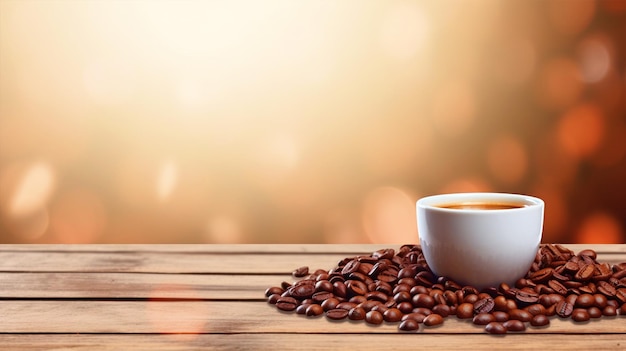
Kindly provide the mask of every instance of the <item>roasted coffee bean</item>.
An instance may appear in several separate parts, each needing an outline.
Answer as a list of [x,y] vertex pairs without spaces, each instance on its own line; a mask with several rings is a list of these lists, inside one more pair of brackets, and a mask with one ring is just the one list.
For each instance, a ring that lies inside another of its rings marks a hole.
[[299,299],[310,298],[315,292],[315,282],[308,280],[304,280],[295,284],[288,289],[292,297],[299,298]]
[[539,304],[535,304],[528,306],[524,309],[527,311],[532,315],[534,316],[536,315],[545,314],[546,313],[546,309],[543,305]]
[[585,281],[591,278],[593,275],[595,269],[594,265],[590,264],[584,264],[577,272],[575,275],[575,279],[579,280],[580,281]]
[[429,326],[434,326],[439,325],[443,323],[443,318],[441,315],[434,313],[431,314],[426,316],[423,321],[424,325]]
[[515,296],[516,300],[521,302],[524,303],[531,304],[536,303],[539,299],[539,295],[536,293],[523,290],[520,290],[516,292]]
[[307,316],[318,316],[325,312],[324,311],[321,305],[315,304],[311,304],[306,308],[306,312],[305,312]]
[[298,305],[298,303],[296,299],[291,297],[281,297],[277,300],[276,305],[276,307],[281,310],[286,311],[291,311],[295,310]]
[[586,308],[594,305],[595,303],[595,299],[593,295],[586,293],[578,296],[574,304],[575,307],[579,307]]
[[333,285],[333,294],[338,297],[345,298],[347,295],[347,289],[345,283],[342,281],[336,281],[332,283]]
[[346,301],[342,301],[335,307],[339,309],[351,310],[351,309],[356,307],[357,305],[357,304],[352,302]]
[[392,259],[395,255],[395,250],[388,248],[389,249],[384,249],[378,250],[372,253],[372,257],[373,257],[379,260],[382,259]]
[[582,308],[577,308],[572,311],[571,315],[571,319],[577,322],[583,322],[587,321],[591,318],[587,310]]
[[297,306],[295,310],[297,314],[304,314],[306,313],[306,309],[312,304],[301,304]]
[[314,293],[311,298],[315,303],[320,303],[320,304],[324,301],[330,298],[334,297],[334,296],[331,292],[323,291],[319,291],[321,292]]
[[352,309],[351,309],[348,314],[348,318],[351,320],[364,320],[367,312],[361,307],[356,307]]
[[594,250],[590,249],[586,249],[579,252],[579,254],[580,256],[584,256],[588,257],[593,260],[595,260],[597,256],[596,252]]
[[432,312],[440,315],[444,318],[448,317],[451,313],[451,307],[445,304],[437,304],[432,308]]
[[621,306],[618,310],[619,315],[624,316],[626,316],[626,303],[622,304]]
[[403,291],[396,293],[394,296],[394,300],[399,303],[404,302],[412,301],[412,297],[410,293],[407,291]]
[[406,301],[404,302],[398,303],[396,307],[403,313],[411,313],[413,309],[413,307],[412,303]]
[[364,302],[368,300],[366,298],[365,296],[357,295],[349,299],[349,302],[352,302],[358,305],[359,304]]
[[488,313],[492,311],[495,305],[494,301],[495,300],[490,297],[480,299],[473,304],[474,312],[475,314],[484,313]]
[[472,304],[479,300],[479,298],[477,294],[468,294],[470,295],[465,295],[463,302],[469,303],[473,303]]
[[458,318],[463,319],[468,319],[473,317],[474,313],[474,305],[470,303],[463,303],[459,305],[458,305],[456,314]]
[[325,300],[321,303],[321,307],[323,307],[324,311],[328,311],[332,309],[335,309],[339,303],[339,301],[337,298],[333,297],[330,298]]
[[268,303],[275,305],[279,298],[281,298],[281,295],[277,294],[273,294],[268,297]]
[[507,330],[508,331],[520,332],[526,330],[526,328],[525,323],[519,320],[516,320],[512,319],[514,320],[509,320],[502,323],[502,324]]
[[420,313],[412,312],[414,313],[405,314],[402,318],[402,320],[410,319],[414,319],[415,320],[419,323],[422,323],[426,316],[426,315]]
[[620,288],[616,290],[616,294],[615,295],[616,299],[620,301],[622,304],[626,304],[626,288]]
[[341,320],[347,318],[349,311],[344,309],[333,309],[326,311],[326,317],[332,320]]
[[383,314],[377,311],[373,310],[372,310],[368,312],[367,311],[365,319],[367,323],[371,324],[375,324],[375,325],[383,323]]
[[360,264],[361,263],[357,260],[352,260],[345,265],[340,273],[345,276],[343,277],[348,277],[351,273],[356,272],[357,272]]
[[295,277],[303,277],[309,274],[309,267],[307,266],[303,266],[296,269],[292,272],[292,276]]
[[506,334],[507,331],[506,327],[504,327],[502,323],[498,322],[491,322],[485,326],[485,331],[491,334]]
[[514,309],[509,311],[509,319],[515,320],[519,320],[525,322],[529,322],[532,318],[532,314],[531,314],[527,311],[520,309]]
[[320,280],[315,283],[315,291],[318,292],[326,291],[327,292],[333,292],[333,284],[329,282],[331,281],[325,280]]
[[381,303],[381,304],[375,306],[370,310],[373,311],[377,311],[381,313],[382,314],[388,309],[390,308],[388,307]]
[[358,307],[362,307],[366,312],[369,311],[376,306],[382,304],[380,301],[374,300],[368,300],[364,302],[359,304]]
[[594,297],[594,306],[595,306],[602,309],[603,308],[607,305],[607,301],[608,301],[607,297],[601,293],[598,293],[593,295]]
[[573,305],[565,300],[564,300],[556,304],[556,314],[560,317],[565,318],[569,317],[572,313],[573,309]]
[[420,294],[413,296],[412,301],[412,302],[415,307],[422,307],[430,309],[435,306],[435,301],[430,295],[424,294]]
[[530,279],[536,282],[546,281],[547,280],[552,276],[553,270],[552,268],[544,268],[530,274]]
[[587,309],[587,311],[591,318],[600,318],[602,315],[602,310],[601,310],[597,307],[593,306]]
[[548,281],[548,286],[552,289],[557,293],[563,295],[565,295],[567,292],[567,288],[557,280],[552,280]]
[[365,297],[369,300],[374,300],[382,302],[386,302],[388,298],[388,295],[378,291],[372,291],[374,292],[369,292],[365,294]]
[[398,282],[394,288],[393,287],[392,294],[395,295],[399,293],[404,292],[406,292],[410,297],[410,293],[409,292],[412,286],[407,284]]
[[509,320],[510,318],[509,314],[507,312],[501,311],[494,311],[492,313],[495,319],[495,321],[499,322],[503,322]]
[[602,294],[610,297],[615,296],[616,292],[616,288],[611,284],[605,281],[599,281],[598,284],[598,292],[602,293]]
[[266,297],[270,297],[272,295],[277,294],[279,295],[283,293],[284,291],[285,290],[280,287],[270,287],[265,291],[265,295]]
[[535,315],[530,321],[530,325],[537,327],[539,327],[549,325],[550,321],[548,317],[545,315]]
[[383,315],[383,319],[387,322],[396,322],[400,321],[403,315],[403,314],[399,309],[395,308],[390,308],[384,312]]
[[357,280],[347,280],[345,284],[347,291],[348,291],[354,295],[364,295],[368,293],[368,289],[366,284],[364,282]]
[[495,317],[493,314],[487,313],[479,313],[474,316],[472,320],[473,324],[478,325],[486,325],[490,323],[495,321]]
[[613,306],[605,306],[602,311],[602,314],[605,316],[616,316],[617,314],[617,309]]
[[412,319],[408,319],[403,321],[399,324],[398,329],[402,331],[415,331],[419,329],[419,324],[416,320]]

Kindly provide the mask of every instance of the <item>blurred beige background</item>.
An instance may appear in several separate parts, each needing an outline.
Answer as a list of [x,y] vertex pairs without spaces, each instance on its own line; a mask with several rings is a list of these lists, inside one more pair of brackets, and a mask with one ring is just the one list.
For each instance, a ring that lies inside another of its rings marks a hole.
[[470,191],[520,192],[541,197],[547,202],[544,242],[624,243],[626,233],[626,0],[323,1],[47,0],[0,0],[0,243],[417,243],[414,203],[421,196],[445,192]]

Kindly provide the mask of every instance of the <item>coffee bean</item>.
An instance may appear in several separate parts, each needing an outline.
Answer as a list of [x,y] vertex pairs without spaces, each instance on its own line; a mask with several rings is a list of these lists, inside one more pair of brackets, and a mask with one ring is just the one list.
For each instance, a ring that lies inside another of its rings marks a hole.
[[315,304],[310,304],[306,309],[305,314],[308,316],[318,316],[325,312],[324,311],[321,305]]
[[434,300],[430,295],[426,294],[420,294],[413,296],[412,301],[412,302],[415,307],[422,307],[430,309],[435,306],[435,302]]
[[292,276],[297,277],[303,277],[309,274],[309,267],[307,266],[303,266],[296,269],[292,272]]
[[553,269],[548,267],[549,268],[544,268],[534,272],[530,275],[530,279],[534,281],[535,282],[539,282],[548,280],[552,275],[553,271]]
[[333,297],[330,298],[325,300],[321,303],[321,307],[325,310],[323,311],[328,311],[336,308],[339,303],[339,301],[337,298]]
[[550,321],[548,317],[545,315],[534,315],[530,322],[530,325],[537,327],[539,327],[549,325]]
[[486,325],[490,323],[495,321],[495,317],[493,314],[487,313],[479,313],[474,316],[474,317],[472,321],[474,325]]
[[611,284],[605,281],[599,281],[598,284],[598,292],[610,297],[615,296],[617,291],[615,287]]
[[437,304],[432,308],[432,312],[440,315],[444,318],[448,317],[451,313],[451,307],[445,304]]
[[492,311],[495,305],[494,300],[490,297],[486,297],[476,301],[473,305],[475,315],[476,314],[483,313],[487,313]]
[[291,311],[295,310],[298,305],[297,301],[295,298],[289,297],[281,297],[277,300],[276,305],[276,307],[281,310],[286,311]]
[[398,303],[397,308],[403,313],[411,313],[413,309],[413,305],[409,302],[405,302]]
[[590,259],[595,260],[597,256],[596,252],[594,250],[590,249],[586,249],[581,251],[580,250],[579,255],[582,256],[589,257]]
[[333,292],[333,284],[329,282],[331,281],[325,280],[320,280],[315,283],[315,291],[318,292],[326,291],[327,292]]
[[325,291],[321,291],[313,294],[311,298],[315,303],[319,303],[320,304],[324,301],[330,298],[334,297],[333,293]]
[[546,313],[546,309],[543,305],[539,304],[535,304],[528,306],[524,309],[527,311],[532,315],[534,316],[536,315],[545,314]]
[[504,322],[501,324],[508,330],[506,331],[511,331],[520,332],[525,330],[527,328],[526,327],[523,321],[517,320],[512,319]]
[[382,313],[372,310],[368,312],[367,311],[365,319],[367,323],[376,325],[382,323],[384,319]]
[[485,331],[491,334],[506,334],[507,331],[506,327],[504,327],[502,323],[498,322],[491,322],[485,326]]
[[315,282],[308,280],[303,280],[295,284],[288,289],[292,297],[299,298],[299,299],[310,298],[315,292]]
[[582,294],[577,297],[575,303],[574,302],[575,307],[581,307],[586,308],[594,305],[595,301],[595,299],[593,295],[586,293]]
[[407,291],[403,291],[396,293],[394,296],[394,300],[399,303],[403,302],[407,302],[412,300],[412,298],[411,294]]
[[346,264],[343,268],[341,272],[341,274],[345,277],[347,277],[352,273],[357,271],[359,267],[360,263],[358,260],[352,260]]
[[510,317],[508,313],[503,311],[494,311],[492,313],[495,319],[495,321],[499,322],[503,322],[509,320]]
[[457,306],[457,317],[461,319],[468,319],[473,317],[474,313],[474,305],[470,303],[463,303]]
[[626,316],[626,303],[622,304],[620,308],[618,310],[619,315],[622,316]]
[[357,305],[356,303],[347,301],[341,301],[336,307],[336,308],[348,310],[352,310],[351,309],[356,307]]
[[520,309],[514,309],[509,311],[509,318],[515,320],[519,320],[524,322],[528,322],[532,319],[532,315],[527,311]]
[[280,287],[270,287],[265,291],[265,295],[266,297],[270,297],[272,295],[277,294],[279,295],[283,293],[284,291],[285,290]]
[[602,309],[602,314],[605,316],[616,316],[617,314],[617,309],[613,306],[605,306],[603,310]]
[[620,301],[622,304],[626,304],[626,288],[620,288],[616,290],[616,294],[615,295],[616,299]]
[[584,264],[577,272],[575,275],[575,278],[580,281],[585,281],[592,277],[593,274],[595,269],[594,265],[590,264]]
[[590,316],[586,309],[581,308],[577,308],[572,311],[571,315],[571,319],[577,322],[584,322],[589,320]]
[[552,280],[548,281],[548,286],[552,289],[557,293],[563,295],[565,295],[567,292],[567,288],[557,280]]
[[348,291],[354,295],[364,295],[368,293],[368,289],[366,284],[364,282],[357,280],[347,280],[345,284],[347,291]]
[[441,315],[434,313],[431,314],[425,317],[423,321],[424,325],[429,326],[434,326],[439,325],[443,323],[443,318]]
[[539,295],[537,294],[538,293],[521,290],[520,290],[516,292],[515,297],[517,300],[523,303],[530,303],[528,304],[536,303],[539,299]]
[[351,320],[364,320],[367,312],[361,307],[356,307],[352,309],[351,309],[348,314],[348,318]]
[[419,329],[419,324],[416,320],[412,319],[408,319],[403,321],[399,324],[398,329],[402,331],[415,331]]
[[422,323],[423,321],[426,317],[426,315],[420,313],[412,312],[414,313],[405,314],[402,318],[403,321],[407,319],[412,319],[418,322],[418,323]]
[[561,317],[565,318],[569,317],[572,313],[573,309],[573,305],[565,300],[564,300],[556,304],[556,314]]
[[297,314],[304,314],[306,313],[306,309],[312,304],[301,304],[297,306],[295,310]]
[[591,318],[600,318],[602,315],[602,311],[597,307],[594,306],[587,309],[587,311]]
[[326,311],[326,317],[332,320],[341,320],[347,318],[349,311],[344,309],[333,309]]
[[400,321],[403,315],[403,314],[399,309],[395,308],[390,308],[383,313],[383,317],[384,321],[389,322],[396,322]]

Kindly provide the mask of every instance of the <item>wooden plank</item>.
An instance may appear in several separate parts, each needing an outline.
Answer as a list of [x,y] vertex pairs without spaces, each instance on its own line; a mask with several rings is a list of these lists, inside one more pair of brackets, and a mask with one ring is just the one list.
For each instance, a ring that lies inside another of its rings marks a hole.
[[[152,252],[57,252],[5,251],[0,253],[0,272],[125,272],[148,273],[195,273],[250,274],[254,273],[267,274],[288,274],[300,266],[309,266],[312,270],[319,269],[327,270],[333,267],[344,258],[353,256],[339,253],[327,254],[297,254],[292,253],[274,254],[214,253],[209,254],[201,253],[196,254],[173,252],[164,253]],[[598,260],[611,263],[626,262],[626,254],[598,254]]]
[[[26,251],[63,252],[152,252],[175,253],[275,253],[316,253],[325,254],[330,253],[355,254],[366,254],[384,248],[398,249],[402,244],[84,244],[80,245],[74,244],[0,244],[0,252]],[[563,244],[576,252],[585,249],[592,249],[600,253],[626,253],[626,245],[621,244]]]
[[0,335],[0,343],[4,348],[17,351],[51,349],[92,350],[96,351],[107,350],[129,350],[177,351],[250,349],[271,350],[314,350],[326,351],[330,349],[375,350],[409,350],[422,349],[445,350],[477,350],[481,349],[512,350],[547,349],[552,351],[603,350],[626,350],[626,341],[623,335],[613,334],[594,336],[575,334],[570,335],[520,334],[509,334],[503,337],[478,334],[470,335],[457,335],[424,334],[419,336],[408,334],[350,334],[338,335],[316,334],[224,334],[202,335],[32,335],[5,335]]
[[192,274],[102,273],[10,273],[0,273],[0,298],[95,298],[106,299],[119,298],[134,299],[163,298],[186,299],[222,299],[231,300],[254,299],[263,299],[265,290],[272,286],[279,286],[282,281],[292,282],[296,280],[289,275],[216,275],[212,274],[200,275]]
[[[264,302],[200,301],[41,301],[16,300],[12,301],[0,301],[0,310],[2,314],[0,321],[0,332],[5,333],[206,333],[212,334],[255,333],[397,333],[397,324],[385,324],[377,326],[371,326],[362,322],[342,321],[338,322],[330,321],[323,317],[312,318],[292,313],[285,313]],[[585,323],[576,323],[570,320],[553,319],[549,328],[529,328],[526,333],[546,333],[605,334],[620,333],[626,341],[626,317],[602,318]],[[440,327],[422,328],[420,333],[440,333],[447,334],[470,333],[484,333],[483,328],[472,325],[468,320],[459,320],[455,317],[449,317]]]

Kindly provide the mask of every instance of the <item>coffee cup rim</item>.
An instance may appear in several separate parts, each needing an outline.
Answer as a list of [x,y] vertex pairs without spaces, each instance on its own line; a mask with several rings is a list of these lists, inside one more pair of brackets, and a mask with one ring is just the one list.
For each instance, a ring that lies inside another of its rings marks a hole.
[[466,212],[474,212],[479,213],[492,212],[481,209],[454,209],[439,207],[443,205],[463,201],[476,201],[485,202],[497,200],[498,201],[509,201],[523,204],[523,207],[507,209],[499,209],[498,212],[503,211],[522,211],[539,206],[544,206],[544,201],[540,198],[528,195],[516,193],[494,192],[465,192],[463,193],[444,193],[426,196],[417,200],[416,205],[419,208],[443,211]]

